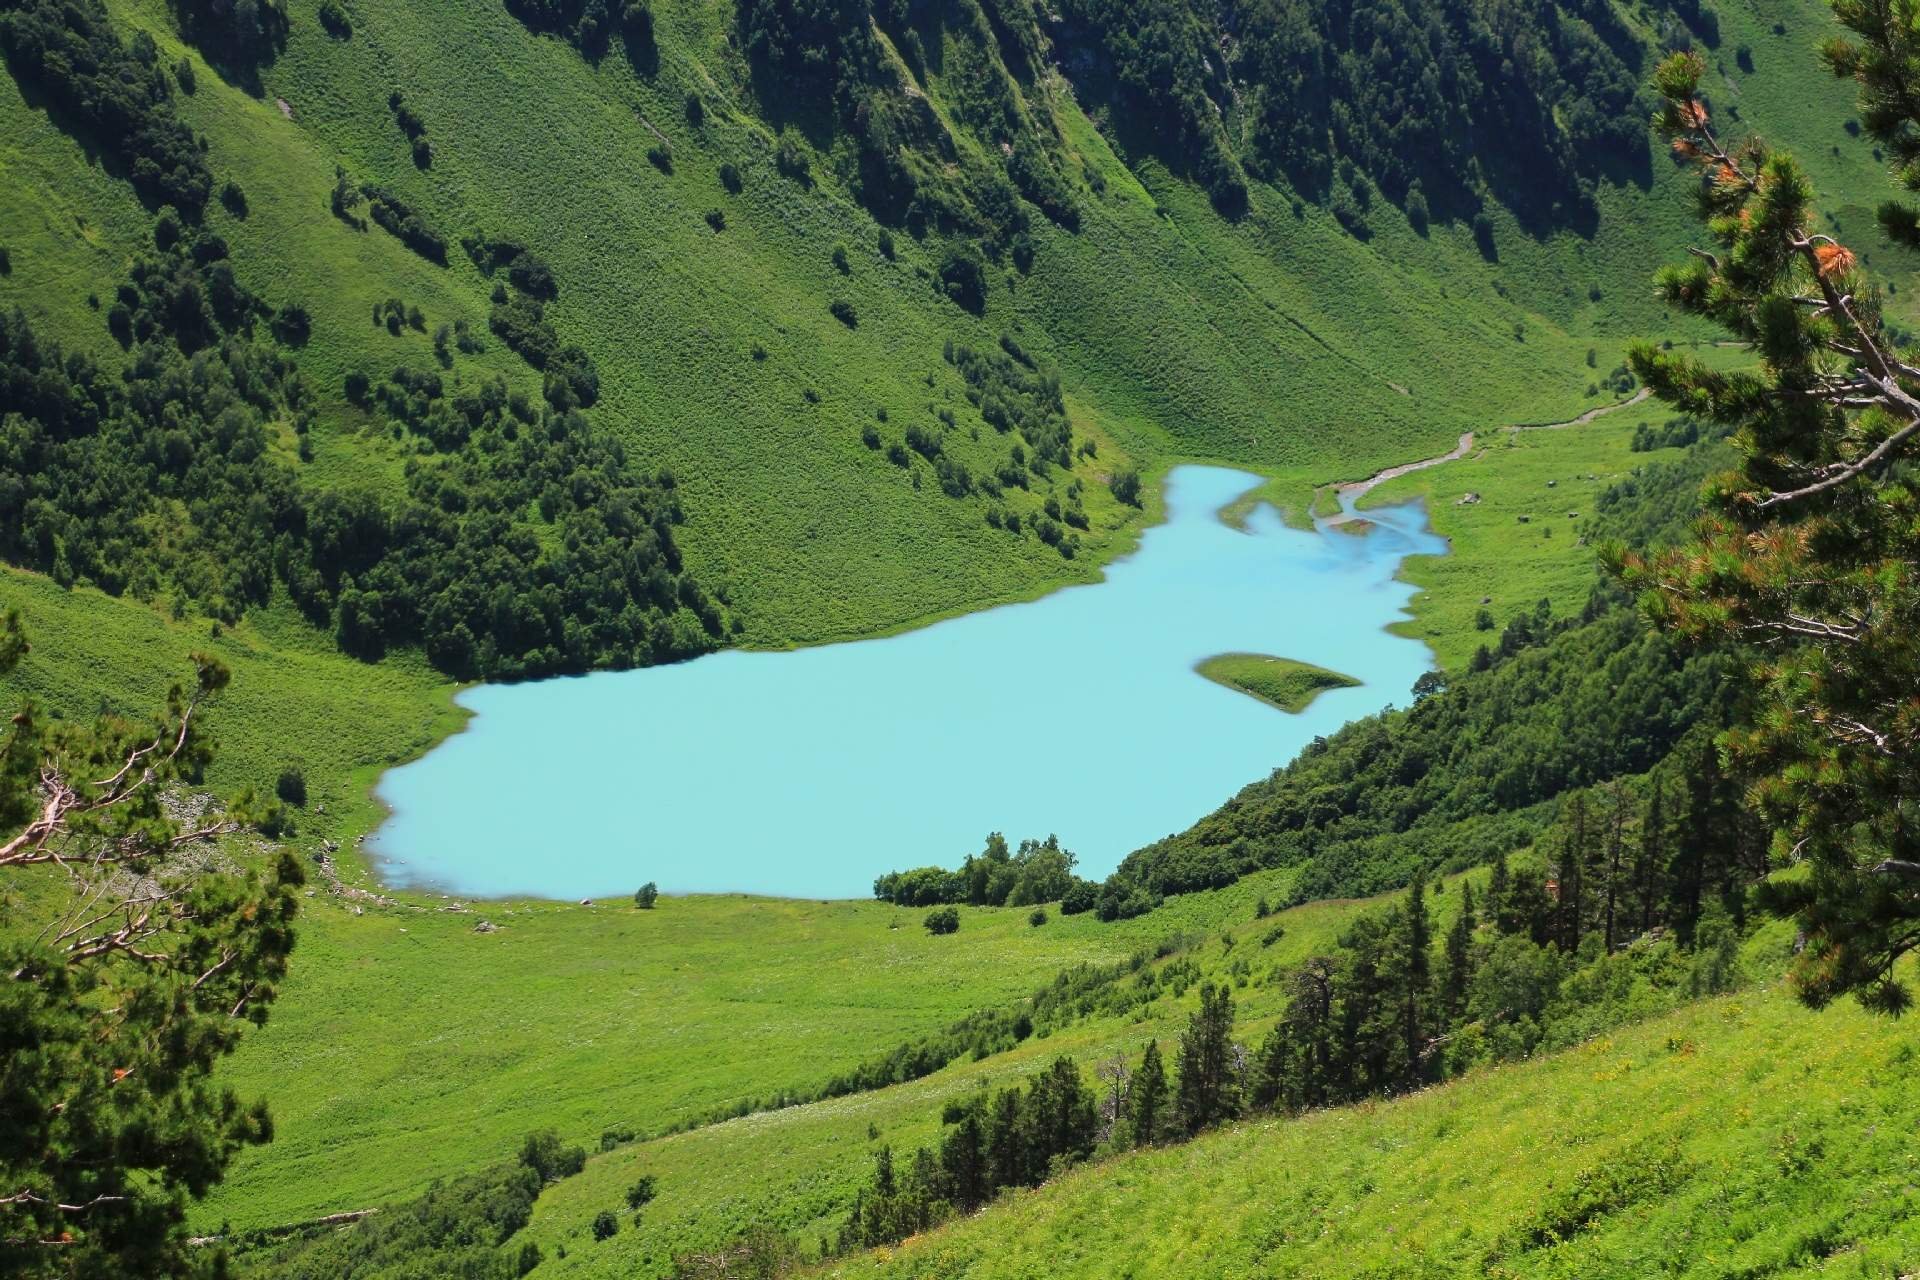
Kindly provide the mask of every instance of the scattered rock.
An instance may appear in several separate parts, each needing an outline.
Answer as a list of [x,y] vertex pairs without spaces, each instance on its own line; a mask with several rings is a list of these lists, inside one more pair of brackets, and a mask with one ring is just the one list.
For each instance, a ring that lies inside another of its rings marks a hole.
[[284,117],[289,120],[293,119],[293,110],[290,104],[284,98],[276,98],[275,101],[278,108]]
[[1567,514],[1569,519],[1577,519],[1580,514],[1576,511],[1569,511]]
[[473,931],[477,933],[488,934],[493,933],[498,931],[499,927],[488,920],[482,919],[475,924]]
[[339,848],[338,842],[328,839],[322,839],[321,844],[323,849],[330,854],[338,852]]
[[1557,487],[1557,480],[1550,480],[1546,482],[1548,488],[1553,488]]
[[1481,597],[1480,605],[1490,605],[1492,602],[1492,597],[1489,595]]
[[1518,523],[1525,524],[1530,523],[1531,515],[1523,514],[1519,514],[1517,518]]
[[1469,491],[1457,500],[1456,505],[1474,505],[1479,504],[1482,500],[1481,496],[1476,492]]
[[578,904],[584,907],[590,907],[594,904],[591,899],[582,899]]

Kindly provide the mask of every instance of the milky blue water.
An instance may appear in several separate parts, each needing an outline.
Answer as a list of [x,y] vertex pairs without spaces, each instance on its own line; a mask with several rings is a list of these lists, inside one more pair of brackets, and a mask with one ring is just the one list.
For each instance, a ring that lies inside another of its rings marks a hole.
[[[475,714],[468,727],[419,761],[387,773],[377,791],[394,813],[370,843],[389,882],[474,896],[531,895],[570,899],[625,894],[651,879],[665,892],[739,891],[818,898],[867,896],[877,873],[932,863],[954,865],[995,829],[1015,840],[1055,832],[1079,854],[1081,873],[1100,878],[1138,846],[1188,825],[1293,756],[1314,737],[1408,695],[1431,658],[1423,644],[1387,634],[1412,592],[1393,577],[1404,556],[1445,550],[1416,508],[1374,510],[1368,532],[1290,530],[1265,506],[1237,531],[1216,514],[1259,479],[1225,468],[1182,466],[1168,478],[1168,522],[1145,533],[1137,553],[1109,567],[1105,580],[892,637],[785,652],[724,652],[669,667],[472,689],[458,699]],[[1195,674],[1196,661],[1234,650],[1290,657],[1347,673],[1365,685],[1322,694],[1304,714],[1290,715]]]

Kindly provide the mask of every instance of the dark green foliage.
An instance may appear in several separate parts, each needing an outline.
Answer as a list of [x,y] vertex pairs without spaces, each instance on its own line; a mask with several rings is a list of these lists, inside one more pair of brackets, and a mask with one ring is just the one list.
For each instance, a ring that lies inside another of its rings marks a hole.
[[282,771],[276,783],[276,794],[281,801],[297,808],[305,808],[308,797],[306,780],[302,770],[297,767],[288,767]]
[[1128,466],[1115,472],[1110,481],[1110,489],[1116,499],[1122,502],[1136,507],[1140,505],[1141,483],[1138,471]]
[[[203,238],[136,265],[109,318],[134,349],[125,379],[36,340],[23,316],[0,317],[0,407],[18,423],[0,459],[0,555],[68,582],[87,580],[114,594],[176,592],[226,619],[270,599],[277,582],[350,653],[374,657],[395,645],[423,645],[430,660],[451,673],[506,676],[663,660],[708,649],[725,632],[720,605],[680,569],[671,527],[680,517],[675,498],[575,409],[534,411],[496,382],[467,386],[404,370],[361,393],[366,403],[434,456],[408,468],[406,499],[393,505],[356,488],[310,493],[269,445],[268,420],[303,415],[308,392],[283,357],[251,336],[264,307],[236,283],[224,260],[196,261]],[[545,545],[523,523],[535,506],[562,534]],[[142,523],[157,517],[173,522],[163,558]]]
[[713,231],[718,232],[724,231],[727,224],[726,215],[724,211],[716,207],[707,210],[703,216],[707,224]]
[[1666,756],[1694,724],[1726,725],[1735,706],[1728,682],[1733,660],[1715,652],[1683,651],[1651,631],[1617,594],[1598,588],[1585,617],[1557,622],[1537,612],[1515,616],[1483,671],[1469,672],[1409,708],[1361,720],[1309,746],[1294,762],[1250,787],[1193,828],[1130,854],[1102,888],[1098,908],[1103,919],[1138,914],[1168,895],[1221,886],[1256,868],[1306,864],[1294,891],[1297,900],[1378,892],[1407,882],[1418,868],[1471,866],[1497,848],[1520,848],[1532,840],[1550,815],[1539,807],[1571,789],[1648,770]]
[[[1882,321],[1880,293],[1863,274],[1861,256],[1829,235],[1837,223],[1817,213],[1813,185],[1793,158],[1754,138],[1732,143],[1700,94],[1707,62],[1694,53],[1676,53],[1660,64],[1654,80],[1665,103],[1656,123],[1701,171],[1699,210],[1714,246],[1656,276],[1660,295],[1753,346],[1760,370],[1726,373],[1644,343],[1632,349],[1633,370],[1673,408],[1732,429],[1742,469],[1715,480],[1694,544],[1661,555],[1616,557],[1661,624],[1693,640],[1751,643],[1762,656],[1749,671],[1759,707],[1723,744],[1733,766],[1754,779],[1748,793],[1773,830],[1777,856],[1803,872],[1768,886],[1770,906],[1796,912],[1804,941],[1793,972],[1802,997],[1816,1006],[1851,991],[1876,1010],[1898,1014],[1913,998],[1894,966],[1920,942],[1920,849],[1910,812],[1920,785],[1920,725],[1912,695],[1920,676],[1920,591],[1914,578],[1917,437],[1910,354]],[[1920,186],[1912,21],[1876,5],[1840,0],[1834,13],[1859,41],[1834,38],[1822,50],[1832,70],[1857,81],[1865,127],[1892,152],[1902,186]],[[1893,201],[1882,209],[1882,230],[1911,247],[1912,210]]]
[[1182,0],[1073,0],[1062,7],[1068,17],[1088,30],[1111,63],[1115,92],[1138,118],[1163,152],[1189,171],[1224,215],[1237,216],[1247,207],[1246,181],[1219,117],[1232,98],[1210,12],[1202,13]]
[[375,184],[362,184],[360,190],[367,203],[372,220],[424,258],[444,266],[447,261],[447,244],[445,238],[389,189]]
[[[1058,374],[1027,358],[1017,359],[1004,348],[1012,340],[1004,338],[1002,351],[978,351],[966,345],[949,346],[946,356],[967,382],[967,397],[987,424],[1002,434],[1015,431],[1032,453],[1034,471],[1044,476],[1046,463],[1070,468],[1073,460],[1073,439]],[[1021,476],[1000,481],[1025,487],[1025,477]],[[1024,465],[1022,448],[1015,447],[1015,465]],[[1011,349],[1024,357],[1026,353],[1014,342]]]
[[522,1160],[437,1183],[418,1199],[371,1216],[347,1228],[322,1228],[265,1251],[270,1273],[278,1280],[334,1280],[345,1275],[367,1280],[403,1280],[420,1275],[457,1276],[465,1280],[516,1280],[539,1264],[540,1248],[529,1240],[514,1248],[510,1241],[529,1222],[543,1183],[542,1173]]
[[592,1237],[597,1241],[604,1241],[614,1236],[619,1231],[619,1219],[612,1210],[601,1210],[595,1216],[591,1225]]
[[723,188],[730,194],[739,194],[743,187],[743,180],[737,167],[731,161],[720,164],[718,171],[718,178]]
[[828,309],[835,319],[839,321],[848,328],[856,328],[859,322],[857,312],[852,303],[844,299],[836,299],[830,302]]
[[1026,1089],[1009,1088],[992,1095],[981,1094],[949,1109],[948,1129],[937,1149],[921,1149],[903,1174],[896,1170],[891,1148],[883,1146],[876,1154],[874,1180],[859,1196],[839,1239],[842,1250],[894,1243],[935,1224],[955,1212],[976,1209],[1004,1187],[1037,1186],[1058,1170],[1088,1158],[1095,1148],[1099,1123],[1096,1101],[1073,1060],[1062,1056],[1030,1080]]
[[544,1130],[527,1135],[518,1156],[520,1164],[535,1174],[541,1183],[553,1182],[580,1172],[587,1160],[584,1147],[565,1145],[554,1130]]
[[[233,872],[197,854],[213,840],[273,819],[247,794],[180,820],[164,800],[198,781],[212,754],[201,726],[207,704],[227,686],[228,671],[209,657],[195,656],[193,681],[172,687],[160,712],[146,720],[103,714],[91,724],[45,719],[30,701],[17,707],[0,741],[0,870],[12,925],[0,947],[0,1176],[9,1190],[0,1206],[0,1270],[23,1276],[185,1275],[193,1255],[184,1226],[188,1201],[206,1194],[242,1147],[271,1140],[272,1128],[264,1103],[245,1104],[209,1079],[215,1064],[235,1048],[245,1028],[263,1023],[291,951],[301,869],[289,852],[268,858],[263,871]],[[0,619],[0,675],[9,674],[29,653],[16,613]]]
[[1200,1005],[1182,1034],[1177,1054],[1178,1074],[1172,1110],[1177,1123],[1190,1136],[1239,1114],[1241,1103],[1240,1084],[1232,1041],[1233,1007],[1230,989],[1207,982],[1200,989]]
[[191,221],[198,218],[214,188],[205,154],[190,129],[175,116],[164,71],[153,56],[151,40],[142,45],[143,59],[121,43],[100,0],[7,0],[0,4],[0,44],[16,77],[44,92],[65,118],[122,161],[138,193],[152,206],[171,205]]
[[956,908],[949,906],[936,909],[928,913],[922,922],[929,933],[937,936],[952,934],[958,931],[960,924],[959,914]]
[[184,35],[198,46],[208,60],[232,78],[254,91],[259,89],[258,68],[273,61],[287,39],[288,21],[284,0],[172,0],[172,8],[179,18]]
[[1026,838],[1014,854],[1000,832],[990,833],[982,853],[968,856],[960,869],[951,872],[935,866],[885,874],[875,880],[874,897],[904,906],[965,903],[976,906],[1028,906],[1062,899],[1073,888],[1076,855],[1062,847],[1056,835],[1041,841]]
[[625,1201],[629,1209],[637,1212],[651,1202],[657,1194],[657,1179],[653,1174],[647,1174],[639,1178],[627,1191]]
[[942,259],[938,274],[947,296],[964,309],[977,315],[983,313],[986,303],[985,263],[978,250],[970,244],[960,243],[949,247]]
[[1049,918],[1046,910],[1042,907],[1036,907],[1029,915],[1028,920],[1030,927],[1037,927],[1043,926],[1047,923]]
[[673,171],[673,162],[671,152],[665,145],[657,144],[648,148],[647,159],[654,167],[663,173],[670,175]]
[[347,39],[351,37],[353,28],[350,16],[340,0],[322,0],[317,14],[320,24],[329,35],[336,39]]
[[643,910],[650,910],[655,907],[659,895],[656,883],[649,881],[641,886],[634,895],[634,902],[636,907]]
[[1166,1130],[1170,1112],[1169,1089],[1164,1064],[1157,1040],[1150,1040],[1144,1052],[1140,1068],[1131,1081],[1127,1096],[1127,1139],[1134,1145],[1150,1145],[1158,1141]]

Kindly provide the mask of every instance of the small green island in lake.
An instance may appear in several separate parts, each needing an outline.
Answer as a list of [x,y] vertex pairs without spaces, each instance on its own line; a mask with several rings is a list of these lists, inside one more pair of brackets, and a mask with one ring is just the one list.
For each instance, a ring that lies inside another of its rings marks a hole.
[[1195,665],[1195,671],[1209,680],[1247,694],[1287,712],[1297,714],[1305,711],[1320,694],[1332,689],[1358,687],[1362,682],[1345,674],[1291,659],[1253,653],[1229,653],[1213,656]]

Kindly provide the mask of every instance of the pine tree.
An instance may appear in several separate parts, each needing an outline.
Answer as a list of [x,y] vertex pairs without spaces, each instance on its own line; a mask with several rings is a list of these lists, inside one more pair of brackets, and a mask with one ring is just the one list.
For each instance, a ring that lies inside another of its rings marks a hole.
[[1180,1125],[1190,1136],[1238,1113],[1238,1081],[1234,1078],[1232,1041],[1233,1005],[1229,987],[1205,982],[1200,989],[1200,1008],[1192,1015],[1179,1043],[1176,1108]]
[[1410,1088],[1425,1076],[1425,1010],[1431,988],[1431,924],[1426,901],[1425,873],[1417,872],[1409,889],[1402,920],[1402,960],[1401,1021],[1404,1039],[1406,1080]]
[[1504,934],[1519,932],[1523,926],[1515,917],[1511,900],[1510,870],[1506,851],[1503,847],[1497,852],[1492,865],[1487,894],[1487,904],[1488,912],[1497,932]]
[[1586,869],[1589,859],[1589,815],[1585,792],[1576,791],[1568,802],[1565,833],[1559,871],[1559,944],[1570,954],[1577,952],[1584,929],[1584,896]]
[[1457,1023],[1464,1014],[1472,981],[1474,956],[1473,943],[1477,922],[1475,899],[1471,885],[1462,883],[1459,910],[1448,932],[1445,943],[1445,965],[1441,1001],[1442,1012],[1449,1024]]
[[1616,901],[1619,885],[1620,865],[1624,852],[1627,815],[1627,800],[1617,780],[1608,784],[1607,792],[1610,805],[1605,878],[1602,888],[1604,901],[1603,916],[1604,951],[1610,955],[1616,947]]
[[[1920,829],[1911,812],[1920,790],[1920,724],[1912,694],[1920,685],[1919,536],[1912,513],[1920,494],[1920,372],[1881,319],[1880,300],[1848,247],[1816,228],[1815,192],[1795,160],[1755,139],[1732,144],[1719,134],[1699,90],[1707,63],[1695,53],[1677,53],[1660,63],[1654,82],[1665,103],[1657,120],[1678,155],[1700,164],[1700,208],[1714,246],[1659,274],[1658,288],[1678,308],[1716,322],[1760,356],[1761,372],[1724,372],[1644,343],[1630,353],[1634,370],[1657,395],[1687,412],[1734,428],[1743,467],[1717,482],[1694,545],[1646,558],[1610,552],[1660,623],[1695,638],[1737,638],[1759,651],[1756,714],[1725,743],[1736,768],[1756,778],[1751,795],[1775,829],[1779,854],[1807,864],[1808,874],[1768,887],[1776,903],[1796,911],[1806,941],[1793,970],[1801,996],[1817,1006],[1851,990],[1873,1008],[1897,1014],[1913,999],[1894,964],[1920,941]],[[1832,70],[1859,82],[1863,123],[1893,158],[1909,190],[1920,182],[1920,76],[1911,15],[1872,0],[1835,0],[1834,13],[1859,39],[1834,39],[1822,51]],[[1920,210],[1891,201],[1880,209],[1881,228],[1897,245],[1920,246]]]
[[[186,1241],[188,1198],[204,1194],[243,1146],[268,1141],[272,1129],[264,1104],[244,1104],[213,1078],[214,1067],[265,1014],[286,969],[302,871],[290,850],[266,859],[263,872],[229,871],[203,853],[213,841],[272,819],[272,809],[246,794],[184,821],[165,802],[171,788],[195,785],[212,756],[202,728],[205,706],[227,686],[228,671],[212,658],[194,655],[194,680],[171,690],[160,713],[143,722],[105,714],[89,723],[48,721],[25,702],[0,734],[0,899],[6,924],[0,946],[0,1235],[0,1271],[12,1275],[109,1276],[184,1275],[213,1260]],[[0,618],[0,676],[9,673],[29,652],[16,615]]]
[[1150,1145],[1157,1142],[1164,1126],[1168,1086],[1163,1060],[1156,1040],[1149,1040],[1139,1070],[1132,1083],[1128,1097],[1130,1137],[1135,1145]]
[[1653,772],[1647,808],[1641,825],[1635,879],[1639,911],[1639,930],[1643,934],[1652,929],[1658,894],[1658,876],[1665,854],[1666,820],[1665,808],[1666,774],[1664,769]]

